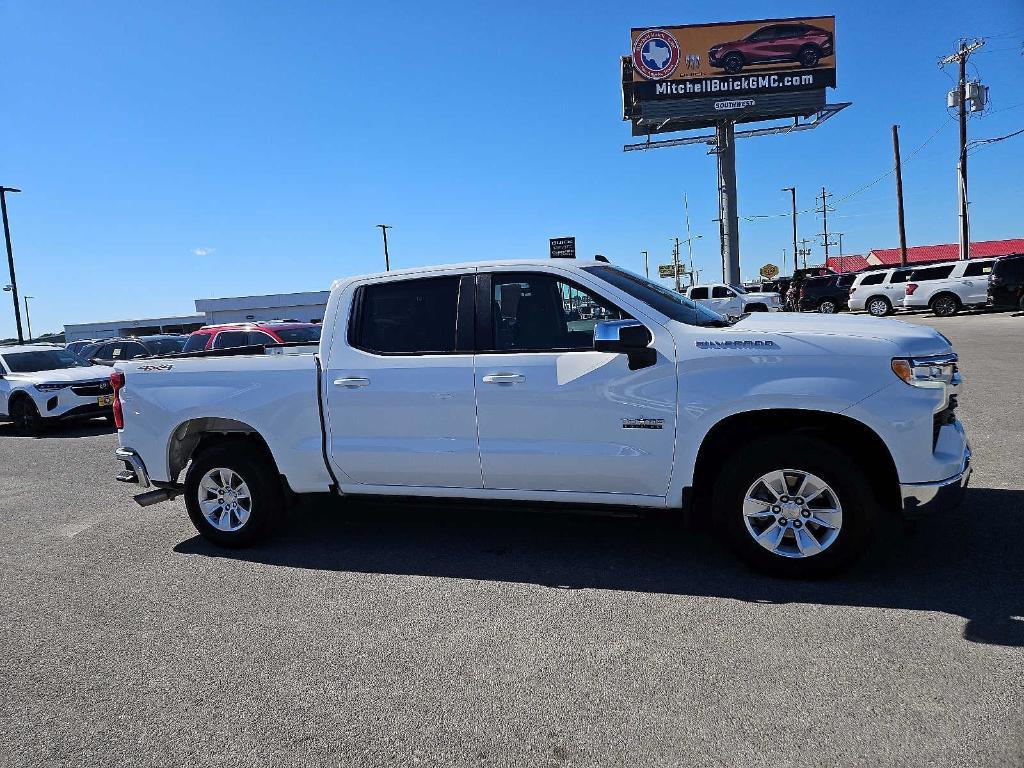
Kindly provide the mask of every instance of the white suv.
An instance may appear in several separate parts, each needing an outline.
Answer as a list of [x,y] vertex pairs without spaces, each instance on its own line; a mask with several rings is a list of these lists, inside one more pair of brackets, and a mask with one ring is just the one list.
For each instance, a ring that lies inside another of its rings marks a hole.
[[922,267],[913,271],[906,285],[906,293],[902,308],[908,310],[931,309],[936,316],[946,317],[954,315],[964,307],[985,306],[987,301],[988,278],[996,259],[972,259]]
[[711,308],[722,315],[738,316],[748,312],[781,311],[781,295],[774,292],[765,292],[749,293],[743,286],[721,283],[689,287],[684,294],[689,298]]
[[906,284],[913,271],[912,267],[896,267],[861,273],[855,280],[850,289],[849,307],[850,311],[865,311],[874,316],[881,317],[892,313],[896,307],[901,306],[904,299]]
[[0,347],[0,420],[10,420],[19,434],[36,434],[44,423],[60,419],[85,418],[100,416],[112,417],[113,390],[109,381],[110,369],[104,366],[90,364],[62,346],[29,344],[20,346]]

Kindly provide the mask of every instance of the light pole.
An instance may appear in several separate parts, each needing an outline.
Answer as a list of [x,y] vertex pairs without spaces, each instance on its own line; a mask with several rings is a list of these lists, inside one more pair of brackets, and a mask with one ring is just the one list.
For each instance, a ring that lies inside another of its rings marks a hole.
[[389,255],[388,250],[387,233],[387,229],[394,228],[390,225],[382,224],[375,225],[380,228],[382,232],[386,271],[390,271]]
[[649,280],[649,271],[648,254],[648,250],[644,250],[642,253],[644,257],[645,267],[645,275]]
[[26,319],[28,334],[28,342],[32,343],[33,337],[29,309],[29,299],[36,298],[32,296],[26,295],[23,298],[24,302]]
[[792,233],[794,260],[794,273],[797,268],[797,219],[796,196],[796,188],[795,186],[783,188],[781,191],[787,191],[791,192],[792,211]]
[[9,289],[12,293],[17,331],[18,343],[24,342],[20,313],[20,309],[17,288],[14,262],[6,202],[6,192],[19,193],[20,189],[0,186],[0,211],[1,209],[5,236],[10,278],[10,284]]

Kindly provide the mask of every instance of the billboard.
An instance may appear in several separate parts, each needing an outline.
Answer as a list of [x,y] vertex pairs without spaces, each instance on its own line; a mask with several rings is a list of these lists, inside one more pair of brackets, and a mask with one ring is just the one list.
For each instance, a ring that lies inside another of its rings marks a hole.
[[[654,119],[676,118],[673,131],[733,117],[743,121],[811,113],[824,104],[824,89],[836,85],[835,16],[824,16],[631,29],[631,54],[623,59],[624,118],[633,119],[647,115]],[[673,105],[681,105],[677,116],[673,113]]]

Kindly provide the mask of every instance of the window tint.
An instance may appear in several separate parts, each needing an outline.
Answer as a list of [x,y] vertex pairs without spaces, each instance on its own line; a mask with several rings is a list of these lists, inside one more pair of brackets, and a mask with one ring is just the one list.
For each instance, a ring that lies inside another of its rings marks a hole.
[[195,333],[189,336],[182,349],[183,352],[192,352],[205,350],[210,334],[204,333]]
[[837,287],[843,288],[847,288],[851,286],[855,279],[856,275],[852,273],[848,274],[841,275],[836,279],[836,283]]
[[859,285],[872,285],[881,284],[885,276],[885,273],[876,273],[865,276]]
[[147,354],[145,348],[140,344],[136,342],[123,342],[112,345],[111,358],[116,361],[121,360],[130,360]]
[[262,331],[254,331],[248,333],[246,344],[253,345],[260,345],[275,344],[279,343],[274,337]]
[[26,352],[5,354],[1,357],[11,373],[24,373],[67,369],[79,367],[86,367],[90,364],[74,354],[64,349],[58,350],[42,350]]
[[946,265],[944,266],[932,267],[916,270],[912,274],[914,282],[920,282],[943,279],[947,278],[951,273],[955,265]]
[[248,333],[245,331],[222,331],[216,335],[212,347],[214,349],[221,349],[238,347],[246,345],[248,340]]
[[968,264],[964,272],[964,277],[972,277],[986,275],[992,272],[993,262],[973,262]]
[[104,360],[113,360],[113,351],[116,344],[110,343],[104,343],[106,344],[99,345],[96,351],[92,355],[93,358]]
[[275,333],[286,343],[299,342],[306,343],[319,342],[321,334],[321,327],[293,327],[291,328],[276,329]]
[[712,289],[712,298],[730,298],[735,294],[726,287],[724,286],[714,286]]
[[708,287],[699,287],[691,289],[690,294],[690,298],[694,300],[703,300],[708,298]]
[[356,310],[358,312],[350,340],[355,347],[369,351],[387,354],[409,354],[450,353],[455,350],[459,277],[447,277],[397,281],[365,286],[361,289]]
[[898,270],[893,272],[889,280],[890,284],[900,284],[908,281],[913,273],[913,270]]
[[605,300],[580,287],[548,274],[492,273],[492,348],[496,350],[590,350],[593,345],[593,329],[599,321],[614,319],[624,319],[629,317]]
[[147,342],[152,355],[166,355],[181,352],[186,341],[185,337],[175,338],[155,339]]

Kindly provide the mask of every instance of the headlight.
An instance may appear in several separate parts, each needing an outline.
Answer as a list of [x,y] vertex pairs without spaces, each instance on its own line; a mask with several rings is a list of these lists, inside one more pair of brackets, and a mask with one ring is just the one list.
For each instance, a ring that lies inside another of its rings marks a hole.
[[60,390],[71,385],[68,383],[42,383],[34,385],[37,390],[44,392],[50,392]]
[[929,389],[945,389],[947,385],[952,384],[957,376],[957,357],[954,353],[946,355],[917,358],[894,358],[891,363],[892,370],[901,380],[912,386]]

